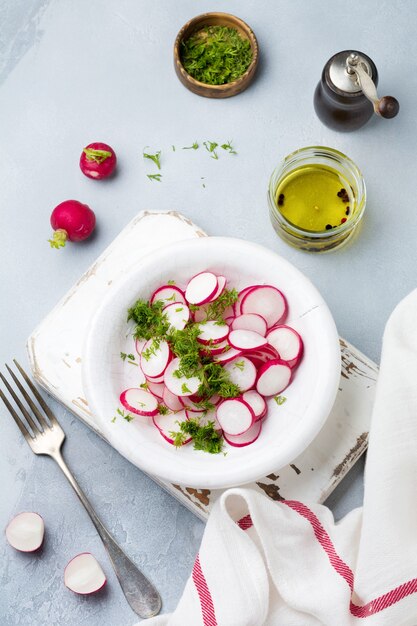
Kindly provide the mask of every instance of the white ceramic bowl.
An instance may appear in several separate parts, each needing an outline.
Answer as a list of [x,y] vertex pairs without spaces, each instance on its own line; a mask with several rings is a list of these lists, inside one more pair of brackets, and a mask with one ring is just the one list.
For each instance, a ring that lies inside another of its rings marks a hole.
[[[174,244],[149,255],[128,271],[126,277],[113,287],[93,318],[86,342],[83,363],[83,382],[90,409],[107,439],[124,456],[143,470],[166,481],[198,488],[222,488],[248,483],[278,470],[296,458],[310,443],[324,423],[334,402],[340,377],[340,354],[338,336],[334,322],[326,304],[311,282],[285,259],[262,247],[239,239],[208,237]],[[239,289],[251,284],[273,284],[286,294],[289,305],[288,323],[301,333],[305,348],[303,359],[290,386],[284,391],[287,401],[279,407],[273,399],[268,400],[268,416],[264,422],[262,433],[256,442],[244,448],[227,447],[227,455],[214,455],[194,450],[191,444],[176,450],[162,438],[150,419],[138,416],[130,424],[120,417],[111,422],[119,405],[119,395],[126,387],[139,385],[139,368],[122,361],[119,352],[132,352],[134,346],[126,320],[127,309],[139,298],[148,299],[154,289],[172,279],[179,285],[185,285],[191,276],[205,269],[225,275],[231,285]]]

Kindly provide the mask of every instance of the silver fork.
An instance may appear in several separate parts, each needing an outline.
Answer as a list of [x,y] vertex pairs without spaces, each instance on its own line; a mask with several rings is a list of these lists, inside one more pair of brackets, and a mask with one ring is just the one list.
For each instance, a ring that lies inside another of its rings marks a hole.
[[158,614],[161,608],[161,599],[158,592],[154,586],[135,565],[123,551],[99,519],[91,505],[64,461],[60,450],[65,438],[65,434],[53,413],[19,363],[14,359],[15,365],[38,403],[39,407],[10,367],[6,365],[7,370],[27,404],[26,408],[19,396],[5,377],[0,371],[0,377],[21,413],[20,417],[1,389],[0,396],[33,452],[38,455],[47,455],[54,459],[63,472],[87,511],[101,538],[107,551],[116,574],[127,601],[136,614],[143,618],[148,618]]

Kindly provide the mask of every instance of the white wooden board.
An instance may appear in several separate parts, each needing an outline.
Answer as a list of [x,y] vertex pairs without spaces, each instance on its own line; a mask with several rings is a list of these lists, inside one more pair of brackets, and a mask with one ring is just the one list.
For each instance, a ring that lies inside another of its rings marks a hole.
[[[186,218],[176,212],[162,213],[143,212],[133,219],[29,337],[27,346],[33,374],[38,383],[101,436],[84,396],[81,377],[83,343],[90,319],[98,304],[111,287],[142,257],[168,242],[207,235]],[[257,481],[252,487],[265,493],[273,499],[290,498],[324,501],[366,449],[378,367],[349,343],[341,339],[342,368],[338,395],[330,416],[322,430],[309,447],[290,465]],[[201,490],[157,481],[201,518],[206,519],[214,502],[222,491]]]

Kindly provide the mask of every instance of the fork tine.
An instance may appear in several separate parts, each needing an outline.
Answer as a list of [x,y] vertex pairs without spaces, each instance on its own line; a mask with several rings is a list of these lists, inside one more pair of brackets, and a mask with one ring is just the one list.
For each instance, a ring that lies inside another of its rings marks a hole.
[[[15,358],[13,361],[16,366],[24,379],[32,391],[34,395],[45,412],[51,422],[52,423],[59,424],[54,414],[50,408],[44,400],[36,387],[30,378],[25,371],[17,361]],[[11,371],[9,367],[9,371]]]
[[7,380],[0,371],[0,377],[10,394],[23,414],[27,421],[29,425],[32,429],[35,437],[39,432],[39,428],[33,420],[31,416],[27,410],[24,406],[19,398]]
[[38,420],[43,429],[49,429],[50,427],[45,418],[39,409],[35,404],[30,396],[25,389],[20,381],[8,365],[6,363],[6,368],[7,368],[14,381],[18,387],[32,411]]
[[12,406],[0,388],[0,396],[6,407],[16,423],[20,430],[23,436],[30,442],[32,439],[32,437],[27,429],[24,425]]

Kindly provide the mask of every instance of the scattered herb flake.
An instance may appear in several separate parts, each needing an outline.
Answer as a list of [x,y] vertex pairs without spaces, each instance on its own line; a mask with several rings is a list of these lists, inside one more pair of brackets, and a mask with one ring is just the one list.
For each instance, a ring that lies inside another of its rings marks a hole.
[[227,151],[231,154],[237,154],[232,145],[230,139],[228,142],[221,145],[221,147],[222,149]]
[[211,157],[217,160],[218,159],[218,155],[216,151],[215,151],[219,144],[217,142],[207,141],[206,141],[202,143],[206,148],[206,150],[210,153]]
[[141,382],[140,386],[142,389],[147,390],[149,389],[149,386],[147,381],[146,381],[142,383]]
[[111,423],[115,423],[116,421],[116,416],[114,416],[111,421]]
[[186,383],[183,383],[181,387],[182,392],[183,394],[187,393],[191,393],[191,391],[187,385]]
[[174,151],[176,151],[175,145],[172,145],[172,151],[176,152]]
[[276,395],[278,396],[274,396],[274,399],[277,404],[279,406],[285,403],[287,399],[286,397],[281,395]]
[[243,361],[236,362],[234,363],[234,367],[240,369],[238,370],[243,371],[245,366],[245,362],[242,360]]
[[116,412],[128,422],[130,422],[134,420],[134,416],[130,415],[132,414],[127,413],[119,408],[118,408]]
[[167,283],[168,285],[172,285],[171,286],[176,284],[175,280],[168,280]]
[[193,141],[195,142],[190,146],[187,146],[182,148],[183,150],[187,150],[191,149],[196,150],[199,148],[199,145],[197,141]]
[[143,157],[152,161],[156,164],[159,170],[161,169],[161,165],[160,160],[161,152],[160,150],[154,154],[150,154],[145,152],[143,152]]
[[162,404],[158,404],[158,410],[159,414],[163,415],[167,415],[170,413],[169,408]]
[[161,182],[162,175],[160,174],[147,174],[147,176],[151,181],[153,180],[157,180],[155,181]]

